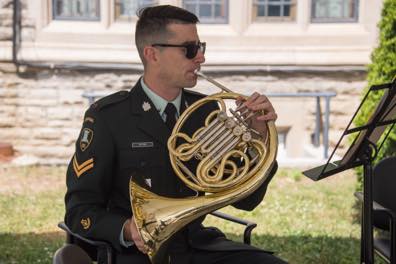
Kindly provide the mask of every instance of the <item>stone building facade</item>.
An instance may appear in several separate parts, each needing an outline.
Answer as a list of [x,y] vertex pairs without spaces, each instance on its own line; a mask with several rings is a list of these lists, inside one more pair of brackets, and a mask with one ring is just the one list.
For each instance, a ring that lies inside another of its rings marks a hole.
[[[107,27],[111,32],[98,32],[91,23],[92,36],[82,29],[76,29],[67,21],[58,21],[51,16],[51,0],[21,0],[21,41],[16,57],[13,58],[13,0],[0,0],[0,142],[10,142],[16,151],[16,159],[28,156],[36,162],[44,164],[65,164],[73,154],[74,144],[79,132],[84,111],[89,105],[83,94],[92,91],[108,94],[114,91],[130,89],[143,72],[133,45],[133,25],[115,23]],[[206,73],[236,92],[248,95],[254,91],[270,93],[336,92],[336,96],[331,99],[330,129],[329,133],[330,149],[335,144],[359,103],[366,76],[365,66],[369,61],[369,55],[376,42],[376,24],[379,20],[381,1],[360,1],[358,20],[354,23],[340,23],[316,24],[309,20],[310,6],[308,0],[297,1],[297,15],[292,22],[275,24],[271,22],[247,23],[240,10],[252,13],[246,3],[253,1],[237,1],[229,0],[228,26],[205,24],[199,26],[200,36],[208,41],[207,64],[203,69]],[[279,116],[277,123],[282,135],[281,155],[296,160],[307,156],[321,159],[322,151],[312,146],[312,135],[315,125],[316,98],[284,97],[272,97]],[[197,90],[209,94],[219,90],[203,80],[198,83]],[[103,8],[107,7],[101,2],[101,17],[106,17]],[[109,34],[116,44],[111,43],[103,34]],[[323,113],[325,107],[322,100],[321,108]],[[284,32],[294,28],[297,32]],[[223,31],[219,36],[218,29]]]

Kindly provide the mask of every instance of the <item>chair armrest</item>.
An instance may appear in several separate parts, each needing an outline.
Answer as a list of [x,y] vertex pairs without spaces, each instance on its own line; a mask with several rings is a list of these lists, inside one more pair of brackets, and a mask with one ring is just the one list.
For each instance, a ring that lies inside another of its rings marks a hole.
[[107,258],[107,262],[108,264],[112,263],[112,252],[113,250],[111,244],[107,242],[98,240],[93,240],[82,236],[70,230],[68,226],[63,222],[58,222],[58,227],[65,231],[67,235],[67,242],[73,244],[74,244],[74,239],[77,238],[82,241],[88,244],[98,248],[102,248],[106,250]]
[[256,223],[246,220],[233,216],[220,212],[216,211],[210,213],[211,215],[236,223],[240,224],[245,226],[244,233],[244,238],[243,240],[245,244],[249,244],[250,246],[251,240],[251,234],[252,230],[258,225]]
[[[390,209],[383,206],[377,202],[375,201],[373,201],[373,210],[386,213],[391,219],[392,221],[396,221],[396,212],[395,212]],[[364,197],[362,192],[355,192],[355,196],[359,201],[363,201]]]
[[[393,260],[396,256],[396,212],[395,212],[390,209],[385,207],[378,203],[374,201],[373,202],[373,210],[378,212],[382,212],[389,216],[390,222],[390,233],[391,237],[390,242],[390,260]],[[361,201],[363,201],[363,196],[362,192],[356,192],[354,195]]]
[[91,245],[96,246],[102,246],[107,247],[107,246],[111,247],[112,246],[108,243],[103,241],[98,241],[89,239],[71,231],[66,225],[64,222],[60,222],[58,225],[58,227],[64,230],[67,234],[77,238]]

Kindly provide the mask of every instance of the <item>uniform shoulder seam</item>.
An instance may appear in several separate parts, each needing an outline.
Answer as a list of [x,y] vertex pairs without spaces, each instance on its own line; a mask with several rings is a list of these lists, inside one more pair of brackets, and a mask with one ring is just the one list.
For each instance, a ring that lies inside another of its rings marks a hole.
[[129,97],[129,92],[124,90],[109,95],[99,99],[90,106],[90,109],[94,110],[99,111],[107,107],[118,103],[123,101]]

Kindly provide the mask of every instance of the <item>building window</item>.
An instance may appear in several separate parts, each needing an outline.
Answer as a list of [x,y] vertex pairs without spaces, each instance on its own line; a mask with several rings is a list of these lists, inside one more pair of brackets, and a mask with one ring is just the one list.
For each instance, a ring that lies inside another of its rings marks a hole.
[[115,16],[116,20],[126,21],[130,21],[134,18],[136,18],[137,12],[140,9],[144,7],[150,6],[157,5],[159,1],[157,0],[116,0],[115,3]]
[[198,16],[201,23],[214,24],[228,23],[228,0],[183,0],[183,7]]
[[294,0],[254,0],[253,5],[253,18],[256,20],[261,20],[272,21],[270,20],[279,21],[290,21],[295,19],[296,15],[296,5]]
[[359,0],[312,0],[312,22],[356,22],[358,19],[358,8]]
[[99,0],[53,0],[53,20],[72,20],[79,21],[77,20],[92,21],[96,21],[100,20],[100,5]]

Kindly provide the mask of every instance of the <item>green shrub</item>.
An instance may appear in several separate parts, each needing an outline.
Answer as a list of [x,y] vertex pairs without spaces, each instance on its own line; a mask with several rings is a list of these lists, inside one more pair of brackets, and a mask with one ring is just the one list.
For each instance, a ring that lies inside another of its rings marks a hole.
[[[365,95],[369,87],[375,84],[378,84],[390,82],[395,78],[396,74],[396,0],[384,0],[383,5],[381,22],[380,20],[378,27],[380,31],[379,45],[374,49],[371,55],[371,59],[372,63],[368,65],[368,85],[361,95]],[[374,110],[376,104],[382,96],[382,92],[372,93],[372,95],[361,110],[361,112],[356,121],[356,125],[361,125],[365,123],[370,115]],[[396,154],[396,130],[393,129],[377,157],[377,160]],[[361,167],[358,171],[359,178],[358,185],[358,189],[362,189],[362,170]]]

